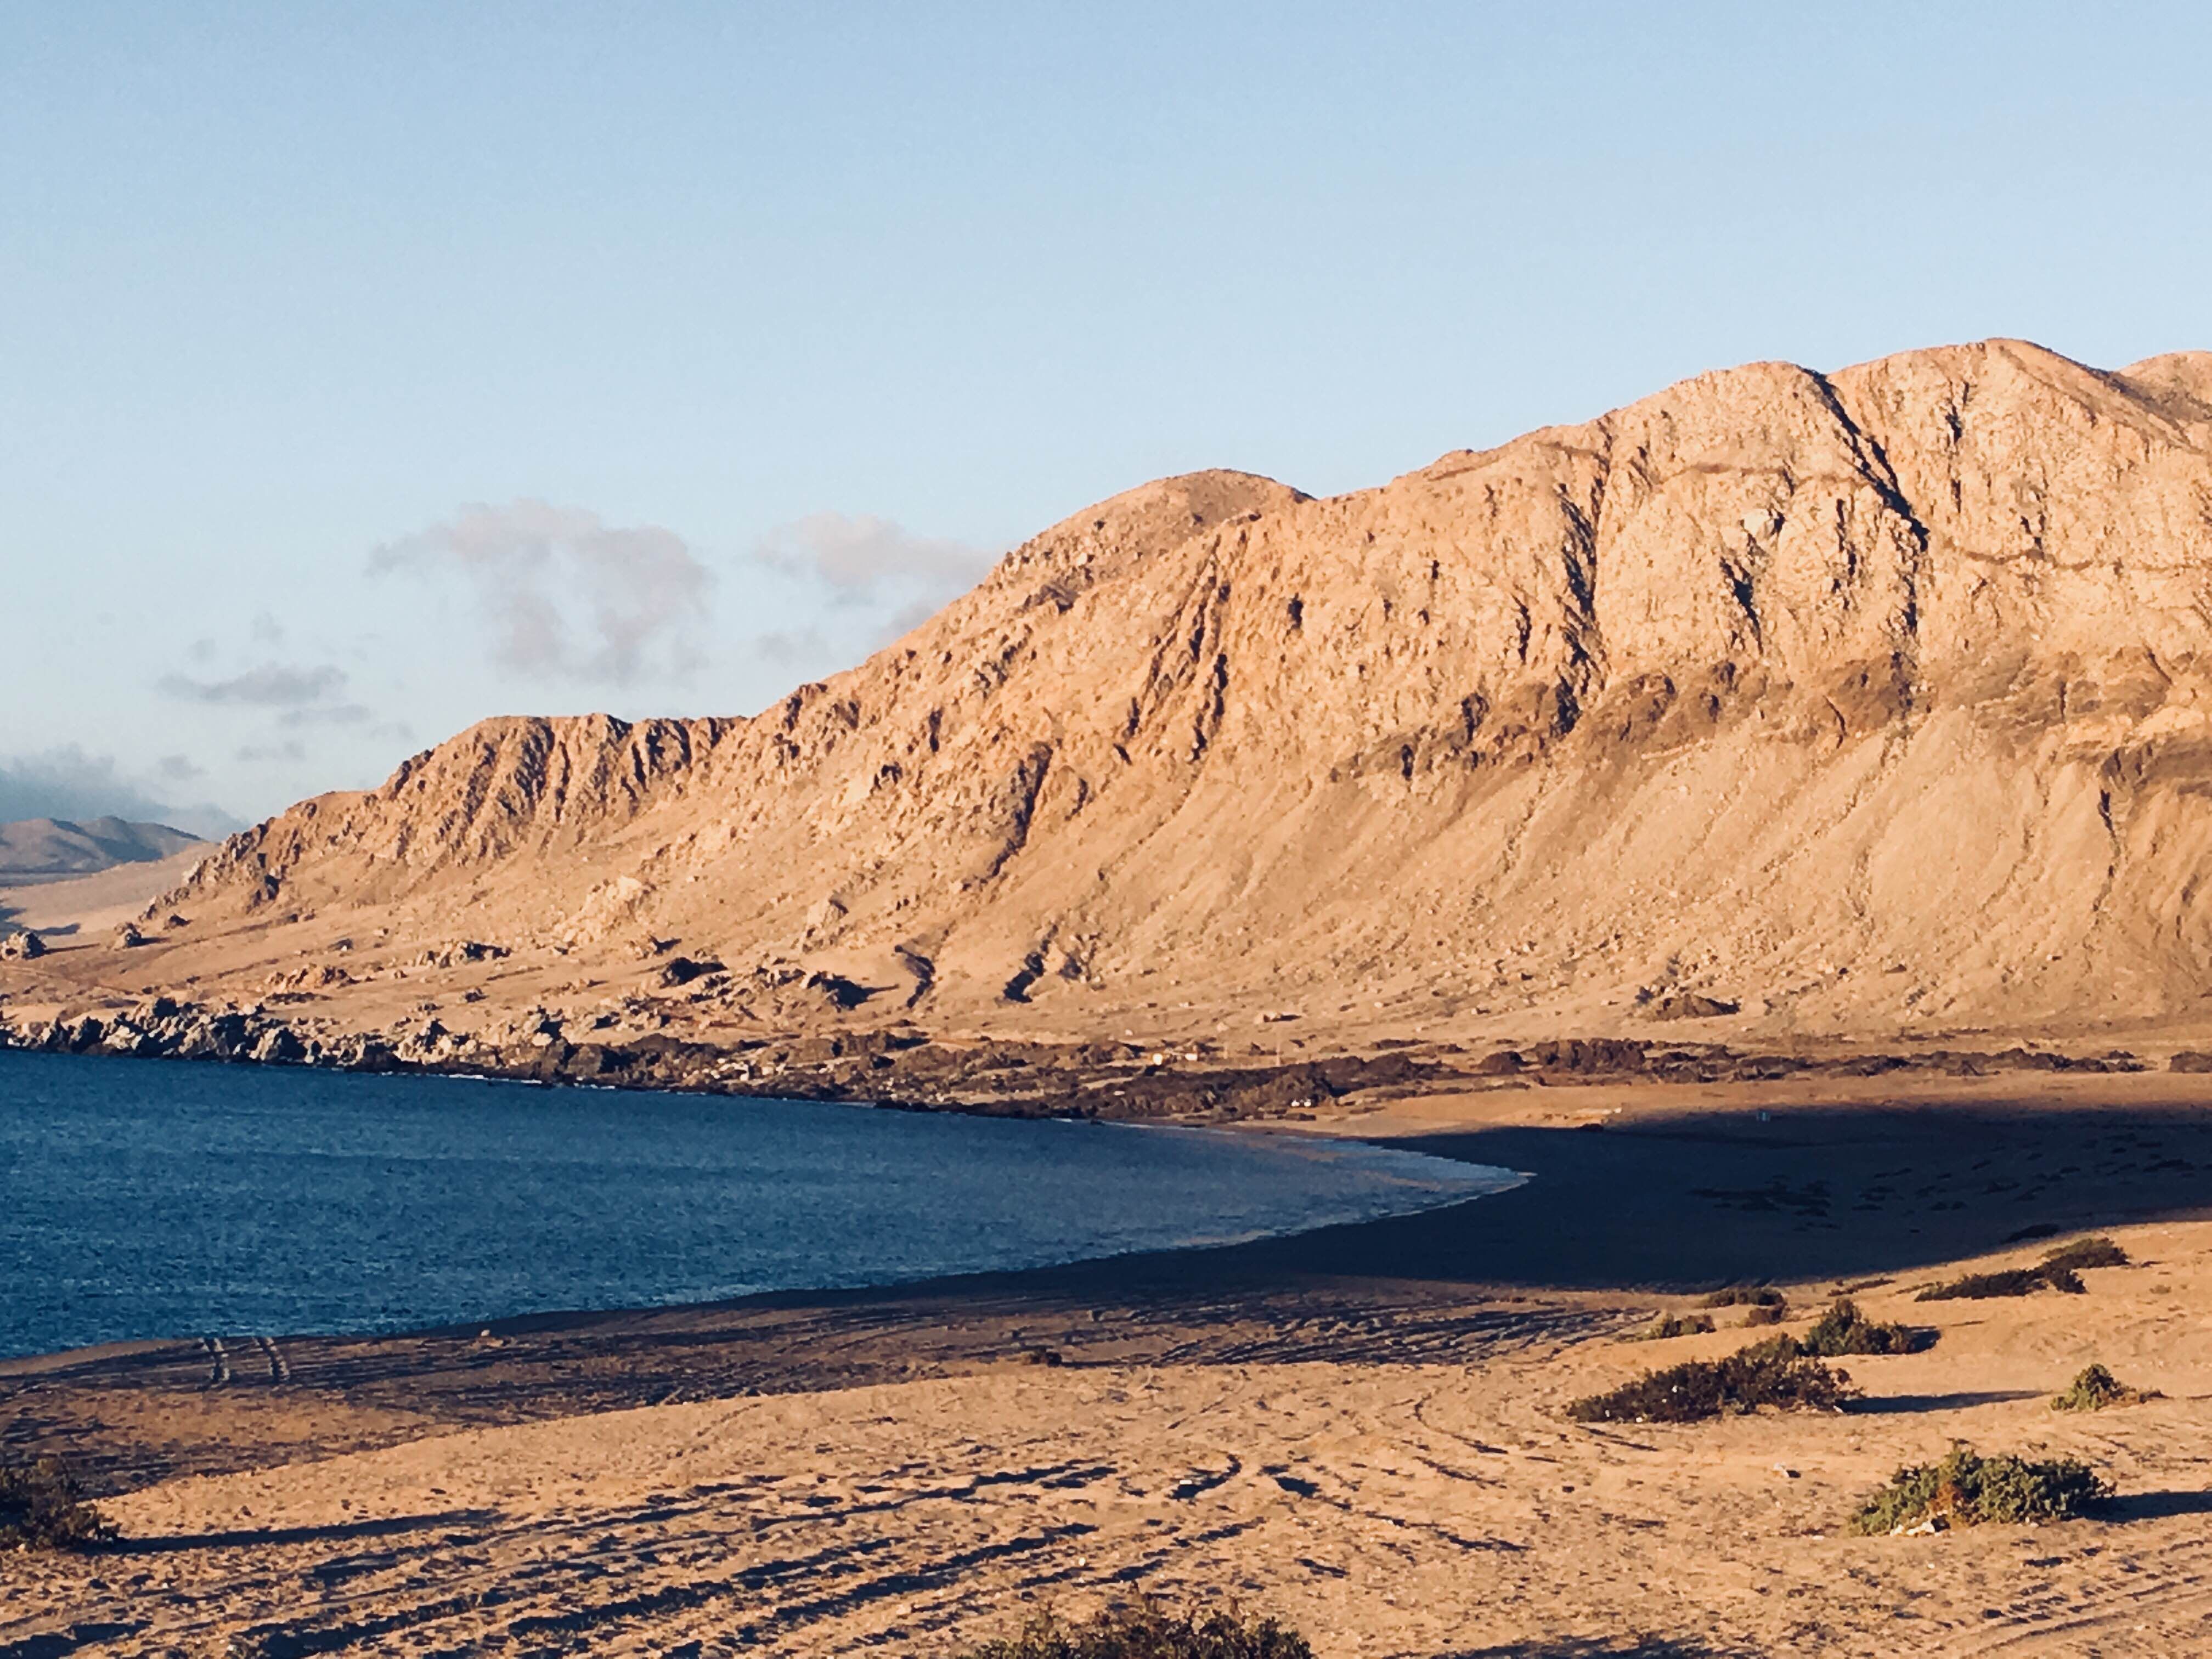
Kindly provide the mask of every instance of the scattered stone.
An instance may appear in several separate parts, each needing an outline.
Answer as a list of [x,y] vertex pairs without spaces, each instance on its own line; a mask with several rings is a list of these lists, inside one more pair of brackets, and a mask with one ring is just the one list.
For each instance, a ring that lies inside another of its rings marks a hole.
[[656,976],[656,982],[663,988],[674,988],[684,986],[709,975],[726,971],[724,965],[718,961],[696,959],[680,956],[672,958],[662,966]]
[[806,988],[818,992],[836,1008],[848,1010],[863,1004],[872,994],[870,988],[839,975],[818,972],[810,975],[805,982]]
[[508,947],[473,940],[461,940],[422,951],[408,965],[417,967],[441,969],[505,958],[512,953]]
[[1645,1005],[1645,1012],[1651,1018],[1663,1020],[1700,1019],[1720,1018],[1737,1013],[1741,1006],[1738,1001],[1723,1000],[1692,992],[1677,992],[1657,996]]

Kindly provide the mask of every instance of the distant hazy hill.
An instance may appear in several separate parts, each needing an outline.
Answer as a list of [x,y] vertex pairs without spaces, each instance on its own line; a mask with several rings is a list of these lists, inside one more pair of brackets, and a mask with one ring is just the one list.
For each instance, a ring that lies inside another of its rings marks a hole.
[[52,818],[37,818],[0,823],[0,884],[29,878],[50,879],[88,874],[120,865],[157,861],[198,843],[200,838],[165,824],[129,822],[112,816],[82,823]]

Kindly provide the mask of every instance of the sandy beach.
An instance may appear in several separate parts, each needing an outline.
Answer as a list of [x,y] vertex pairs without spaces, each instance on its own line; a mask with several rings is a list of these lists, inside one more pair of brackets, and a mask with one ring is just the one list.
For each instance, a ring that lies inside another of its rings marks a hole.
[[[1415,1098],[1319,1127],[1532,1171],[1522,1188],[1429,1214],[1250,1244],[866,1292],[771,1297],[714,1307],[529,1319],[400,1338],[153,1344],[0,1365],[0,1431],[11,1451],[64,1449],[100,1491],[125,1539],[111,1553],[11,1562],[0,1653],[951,1651],[1048,1605],[1073,1613],[1130,1592],[1236,1598],[1291,1618],[1324,1654],[2094,1653],[2212,1651],[2211,1338],[2198,1311],[2212,1291],[2212,1112],[2196,1079],[2143,1075],[1913,1085],[1537,1090]],[[1936,1333],[1925,1352],[1844,1361],[1864,1395],[1851,1410],[1679,1425],[1583,1426],[1561,1416],[1566,1401],[1658,1365],[1729,1352],[1758,1334],[1733,1328],[1647,1343],[1620,1339],[1716,1284],[1759,1280],[1786,1287],[1796,1330],[1846,1285],[1868,1311]],[[1911,1538],[1850,1537],[1847,1514],[1899,1463],[1932,1462],[1961,1437],[1986,1450],[2081,1456],[2121,1494],[2100,1519]],[[2088,1272],[2087,1294],[1921,1304],[1915,1289],[1969,1262],[2015,1265],[2093,1225],[2117,1237],[2138,1265]],[[2164,1399],[2083,1418],[2050,1411],[2047,1398],[2093,1358]]]

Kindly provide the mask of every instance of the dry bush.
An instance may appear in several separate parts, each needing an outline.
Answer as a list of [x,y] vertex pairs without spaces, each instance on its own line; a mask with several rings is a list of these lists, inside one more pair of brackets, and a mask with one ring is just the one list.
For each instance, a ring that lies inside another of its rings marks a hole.
[[1149,1600],[1109,1608],[1080,1623],[1063,1623],[1048,1610],[1034,1616],[1012,1637],[992,1640],[963,1651],[958,1659],[1313,1659],[1311,1646],[1301,1634],[1271,1618],[1249,1617],[1237,1607],[1170,1612]]
[[1717,1361],[1692,1361],[1646,1375],[1613,1390],[1573,1401],[1565,1414],[1580,1422],[1689,1422],[1754,1411],[1765,1406],[1780,1409],[1838,1409],[1855,1393],[1848,1375],[1799,1353],[1792,1339],[1784,1336],[1758,1344]]
[[2130,1265],[2125,1251],[2109,1237],[2098,1236],[2052,1249],[2036,1267],[1967,1275],[1944,1284],[1929,1286],[1918,1292],[1917,1300],[1975,1299],[2027,1295],[2046,1287],[2066,1293],[2082,1294],[2087,1288],[2077,1275],[2080,1269]]
[[1703,1298],[1700,1306],[1714,1309],[1741,1305],[1781,1307],[1786,1303],[1783,1292],[1770,1286],[1729,1286],[1712,1292]]
[[1915,1300],[1981,1299],[2027,1296],[2045,1287],[2069,1293],[2081,1294],[2087,1288],[2070,1269],[2040,1267],[1965,1275],[1954,1280],[1929,1286],[1919,1291]]
[[2125,1251],[2108,1237],[2098,1236],[2075,1241],[2047,1251],[2043,1262],[2044,1270],[2077,1271],[2082,1269],[2132,1265]]
[[1796,1342],[1798,1352],[1810,1357],[1832,1358],[1847,1355],[1881,1355],[1906,1353],[1923,1345],[1922,1334],[1902,1324],[1868,1320],[1851,1300],[1839,1297]]
[[2102,1364],[2092,1364],[2079,1372],[2068,1389],[2051,1400],[2051,1409],[2067,1411],[2097,1411],[2114,1407],[2131,1405],[2161,1397],[2157,1390],[2148,1390],[2121,1384]]
[[1983,1459],[1961,1442],[1938,1465],[1901,1468],[1888,1486],[1866,1502],[1850,1518],[1851,1530],[1866,1535],[1995,1522],[2042,1522],[2073,1518],[2112,1496],[2112,1487],[2086,1465],[2071,1459],[2032,1462],[2008,1455]]
[[113,1535],[112,1529],[94,1508],[80,1501],[79,1491],[59,1459],[46,1456],[27,1465],[0,1465],[0,1549],[82,1549]]
[[1650,1325],[1625,1336],[1624,1340],[1657,1340],[1688,1334],[1710,1334],[1716,1328],[1713,1319],[1703,1315],[1685,1316],[1670,1313],[1661,1316]]

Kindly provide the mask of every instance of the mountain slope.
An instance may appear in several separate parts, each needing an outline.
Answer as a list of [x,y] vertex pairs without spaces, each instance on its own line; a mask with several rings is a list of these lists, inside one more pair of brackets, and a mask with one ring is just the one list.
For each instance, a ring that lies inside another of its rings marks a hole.
[[113,817],[103,817],[82,823],[51,818],[35,818],[0,823],[0,884],[27,879],[57,879],[88,874],[123,864],[159,861],[199,842],[200,838],[163,824],[132,823]]
[[1968,1024],[2032,1030],[2192,1017],[2212,983],[2212,924],[2197,897],[2212,862],[2212,354],[2179,354],[2104,374],[2021,342],[1910,352],[1830,375],[1769,363],[1702,376],[1597,420],[1443,459],[1378,489],[1318,501],[1249,474],[1201,473],[1145,486],[1066,520],[1009,555],[977,589],[884,653],[745,721],[491,721],[406,764],[380,791],[312,800],[228,842],[167,905],[193,921],[162,971],[261,970],[374,923],[391,952],[471,933],[612,992],[647,982],[657,942],[741,969],[789,959],[848,973],[942,1020],[1035,1018],[1101,1030],[1147,1005],[1231,1013],[1282,1006],[1445,1030],[1631,1028],[1658,1014],[1736,1002],[1746,1030],[1871,1035]]

